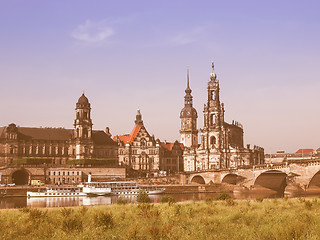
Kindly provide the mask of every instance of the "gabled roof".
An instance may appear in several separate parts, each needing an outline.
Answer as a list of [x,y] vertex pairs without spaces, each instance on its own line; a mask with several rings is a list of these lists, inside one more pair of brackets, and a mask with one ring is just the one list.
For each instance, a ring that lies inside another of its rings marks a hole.
[[116,145],[116,144],[104,131],[100,130],[93,130],[92,133],[92,139],[95,144],[102,145]]
[[298,154],[312,154],[314,151],[314,149],[300,149],[295,153]]
[[[73,129],[55,128],[37,128],[21,127],[17,127],[18,134],[18,138],[22,140],[33,140],[56,141],[68,141],[72,139]],[[100,130],[93,130],[92,133],[92,139],[94,143],[101,145],[111,145],[116,144],[104,131]],[[6,127],[1,127],[0,130],[0,138],[4,138],[5,137],[4,132],[5,134]]]
[[20,139],[29,140],[44,140],[63,141],[67,141],[71,139],[73,130],[71,129],[57,128],[34,128],[22,127],[18,127],[18,136]]
[[[161,146],[170,151],[172,151],[172,149],[175,144],[176,143],[164,142],[159,143],[161,144]],[[180,147],[183,151],[184,148],[184,145],[182,143],[178,143]]]
[[[137,136],[141,128],[142,127],[137,124],[136,124],[130,134],[127,134],[118,136],[121,142],[122,141],[125,145],[127,142],[131,144],[133,141]],[[113,139],[115,142],[117,138],[117,137],[116,135]]]

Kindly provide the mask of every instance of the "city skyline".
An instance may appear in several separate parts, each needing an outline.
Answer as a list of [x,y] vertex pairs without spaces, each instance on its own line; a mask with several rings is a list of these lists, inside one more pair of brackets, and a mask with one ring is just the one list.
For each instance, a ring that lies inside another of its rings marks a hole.
[[190,83],[195,107],[199,115],[198,128],[203,128],[202,110],[207,98],[206,87],[211,70],[211,60],[215,61],[215,69],[221,86],[221,102],[225,103],[225,117],[227,122],[238,121],[244,126],[244,143],[256,144],[265,148],[266,153],[282,150],[293,153],[300,148],[318,148],[320,128],[316,121],[320,116],[317,103],[320,99],[317,91],[320,87],[318,63],[320,59],[319,37],[320,23],[317,11],[319,3],[313,0],[305,4],[298,1],[269,1],[264,3],[251,1],[224,3],[216,1],[204,1],[200,4],[192,1],[181,1],[157,3],[142,1],[135,3],[124,1],[120,5],[110,1],[98,1],[95,6],[85,1],[77,1],[76,5],[71,3],[32,1],[27,4],[22,1],[5,2],[1,4],[0,25],[1,32],[0,47],[0,76],[2,85],[0,126],[5,126],[11,123],[26,127],[58,127],[73,128],[75,103],[84,89],[92,108],[93,129],[103,129],[108,126],[113,136],[127,133],[133,128],[137,108],[140,108],[147,131],[163,141],[179,140],[180,119],[179,114],[183,106],[186,83],[187,65],[190,69]]

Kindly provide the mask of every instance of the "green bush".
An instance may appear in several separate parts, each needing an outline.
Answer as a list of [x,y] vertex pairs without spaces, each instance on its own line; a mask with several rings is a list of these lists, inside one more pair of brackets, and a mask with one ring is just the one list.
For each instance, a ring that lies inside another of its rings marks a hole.
[[48,158],[24,158],[22,159],[14,159],[12,163],[14,164],[21,165],[23,164],[28,165],[32,165],[47,164],[51,164],[53,160],[54,159]]
[[140,191],[138,195],[137,196],[137,203],[151,203],[151,200],[147,193],[143,191]]
[[80,216],[76,215],[70,215],[66,217],[65,217],[62,222],[62,230],[65,232],[75,232],[73,231],[81,232],[83,229],[83,225],[82,218]]
[[124,205],[128,203],[128,200],[124,198],[122,196],[118,197],[118,198],[116,202],[117,204]]
[[224,200],[232,198],[231,197],[228,193],[224,192],[215,197],[215,200]]
[[307,200],[304,202],[305,204],[306,209],[310,210],[312,207],[312,202],[308,200]]
[[105,229],[109,229],[113,228],[114,224],[114,221],[112,213],[106,212],[98,212],[100,213],[96,213],[94,217],[94,223],[96,227],[101,227]]
[[207,197],[206,196],[205,201],[207,204],[211,204],[213,200],[211,197]]
[[106,159],[72,159],[67,161],[67,164],[72,165],[102,165],[113,166],[117,166],[118,164],[118,159],[112,158],[108,158]]
[[160,202],[163,203],[169,203],[169,205],[175,203],[176,201],[173,197],[166,195],[165,195],[161,197]]
[[65,208],[65,207],[61,209],[60,212],[63,217],[67,217],[73,213],[75,211],[71,208]]

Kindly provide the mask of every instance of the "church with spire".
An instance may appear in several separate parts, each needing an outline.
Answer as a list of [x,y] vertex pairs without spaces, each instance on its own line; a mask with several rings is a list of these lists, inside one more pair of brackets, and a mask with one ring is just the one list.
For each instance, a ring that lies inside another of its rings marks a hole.
[[264,149],[255,145],[251,150],[249,143],[244,148],[243,136],[244,132],[241,124],[235,121],[230,124],[225,122],[224,115],[225,111],[224,104],[220,102],[220,90],[219,81],[214,70],[214,62],[212,62],[212,71],[210,74],[210,79],[207,84],[207,102],[204,104],[203,115],[204,122],[203,127],[200,131],[200,143],[198,143],[198,137],[197,120],[198,116],[195,108],[193,108],[193,98],[191,94],[189,75],[189,68],[187,72],[187,87],[185,91],[184,106],[180,113],[181,126],[180,131],[181,141],[184,145],[184,152],[183,156],[184,162],[184,171],[193,171],[211,169],[235,168],[242,165],[250,166],[264,163]]

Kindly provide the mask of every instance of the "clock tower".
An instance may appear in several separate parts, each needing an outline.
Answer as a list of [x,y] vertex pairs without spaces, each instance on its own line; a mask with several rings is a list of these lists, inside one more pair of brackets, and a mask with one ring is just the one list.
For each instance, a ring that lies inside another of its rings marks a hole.
[[183,143],[185,148],[186,147],[198,147],[198,138],[197,121],[198,115],[197,117],[197,112],[195,108],[193,108],[193,98],[191,94],[192,91],[189,86],[189,69],[187,69],[187,87],[185,91],[184,103],[184,107],[181,111],[180,115],[181,123],[180,136],[181,134],[181,143]]

